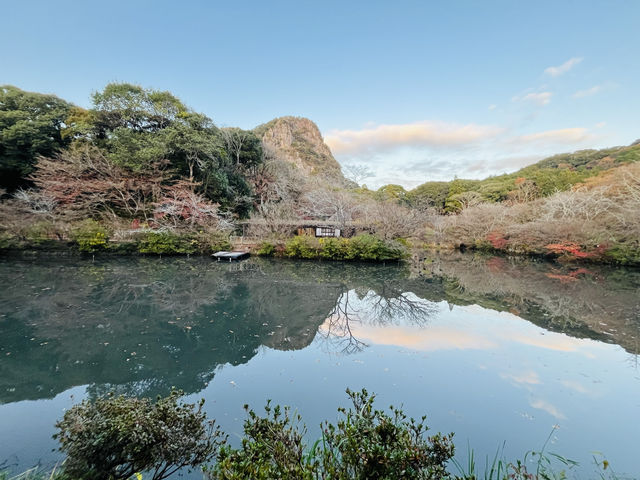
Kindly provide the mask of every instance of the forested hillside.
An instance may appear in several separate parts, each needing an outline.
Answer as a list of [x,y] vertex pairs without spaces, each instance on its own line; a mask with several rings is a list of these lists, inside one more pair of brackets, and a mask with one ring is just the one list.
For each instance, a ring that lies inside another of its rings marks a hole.
[[[401,257],[405,248],[472,248],[608,262],[640,263],[640,144],[556,155],[512,173],[479,180],[455,179],[449,182],[427,182],[408,192],[400,185],[387,185],[374,192],[359,184],[368,175],[365,167],[354,165],[341,169],[312,120],[283,116],[250,130],[217,127],[211,118],[190,108],[171,93],[124,83],[112,83],[92,95],[92,108],[83,109],[54,96],[24,91],[12,86],[0,86],[0,248],[7,249],[74,245],[87,253],[105,250],[147,253],[203,253],[230,247],[230,236],[241,233],[268,254],[347,259]],[[323,243],[312,237],[291,239],[300,226],[311,224],[333,225],[347,235],[367,234],[353,242]]]

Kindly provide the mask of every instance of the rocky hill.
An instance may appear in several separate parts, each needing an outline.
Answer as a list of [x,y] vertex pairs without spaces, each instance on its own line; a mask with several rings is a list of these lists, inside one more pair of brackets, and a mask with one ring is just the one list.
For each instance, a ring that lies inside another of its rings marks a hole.
[[307,118],[287,116],[272,120],[255,128],[254,132],[262,141],[265,148],[272,151],[279,158],[285,160],[295,165],[307,175],[317,175],[344,180],[339,163],[334,158],[329,148],[324,142],[323,138],[316,124]]

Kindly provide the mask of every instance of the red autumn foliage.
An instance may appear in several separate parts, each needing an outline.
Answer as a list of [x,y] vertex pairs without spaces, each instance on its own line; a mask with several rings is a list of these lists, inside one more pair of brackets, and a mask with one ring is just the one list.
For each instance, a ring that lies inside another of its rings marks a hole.
[[497,249],[501,249],[505,247],[508,243],[508,241],[501,232],[495,231],[488,233],[486,238],[490,242],[493,247]]
[[574,242],[564,242],[566,243],[554,244],[549,244],[545,246],[550,252],[555,254],[562,255],[562,254],[578,258],[588,258],[592,255],[590,253],[582,251],[582,247]]
[[563,283],[569,283],[574,282],[578,280],[576,277],[569,275],[556,274],[550,273],[546,273],[546,277],[553,279],[557,279]]
[[506,266],[505,261],[503,258],[497,257],[493,257],[486,261],[486,264],[489,270],[494,273],[499,273],[504,271]]
[[568,274],[572,277],[576,278],[580,275],[593,275],[594,273],[584,268],[579,268]]

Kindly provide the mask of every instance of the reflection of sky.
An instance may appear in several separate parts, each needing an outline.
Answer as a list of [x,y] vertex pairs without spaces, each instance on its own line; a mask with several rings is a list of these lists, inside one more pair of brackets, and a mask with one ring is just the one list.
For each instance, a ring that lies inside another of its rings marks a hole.
[[[345,389],[365,387],[378,395],[378,406],[401,405],[412,417],[427,414],[432,431],[454,432],[459,455],[465,457],[467,440],[475,450],[476,458],[492,457],[497,447],[506,441],[505,456],[509,459],[522,458],[527,450],[541,447],[554,425],[560,426],[554,434],[548,450],[581,461],[591,473],[591,451],[604,452],[618,472],[640,474],[640,467],[636,464],[637,426],[640,415],[640,374],[621,347],[547,331],[509,313],[500,313],[476,306],[450,308],[446,303],[431,304],[422,327],[400,314],[394,316],[394,324],[384,327],[372,318],[371,294],[358,301],[352,294],[349,307],[356,311],[350,324],[353,334],[370,346],[352,355],[331,354],[327,338],[319,334],[309,347],[296,351],[279,351],[264,347],[246,364],[220,366],[210,384],[202,391],[190,396],[194,400],[204,396],[206,409],[237,442],[244,416],[242,405],[248,403],[258,411],[267,399],[297,407],[309,428],[309,437],[317,437],[322,419],[336,420],[336,407],[346,405]],[[71,402],[69,396],[74,392],[78,401],[84,389],[76,388],[59,395],[54,399],[35,402],[20,402],[0,406],[0,453],[13,459],[51,458],[53,424]],[[30,419],[24,432],[18,432],[25,419]],[[414,296],[409,299],[427,303]]]

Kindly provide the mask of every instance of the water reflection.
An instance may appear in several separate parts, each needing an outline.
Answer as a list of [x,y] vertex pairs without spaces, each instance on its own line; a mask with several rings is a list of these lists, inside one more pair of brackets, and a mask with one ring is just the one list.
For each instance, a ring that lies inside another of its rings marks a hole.
[[[301,350],[317,338],[325,351],[347,354],[359,352],[371,343],[402,346],[420,351],[490,349],[505,342],[560,351],[577,351],[580,337],[620,344],[635,359],[638,352],[640,274],[636,271],[590,267],[589,270],[494,257],[451,256],[418,263],[410,267],[256,260],[231,265],[214,263],[206,259],[165,259],[145,258],[96,260],[64,259],[0,260],[0,281],[5,287],[0,293],[0,403],[51,397],[73,386],[88,384],[91,395],[114,389],[140,395],[164,394],[172,385],[193,393],[204,389],[222,365],[247,363],[263,346],[279,350]],[[464,329],[442,320],[447,310],[464,305],[471,314],[475,305],[526,319],[550,331],[567,333],[572,336],[533,336],[520,330],[515,321],[493,326],[486,322],[469,323]]]

